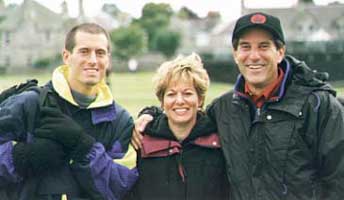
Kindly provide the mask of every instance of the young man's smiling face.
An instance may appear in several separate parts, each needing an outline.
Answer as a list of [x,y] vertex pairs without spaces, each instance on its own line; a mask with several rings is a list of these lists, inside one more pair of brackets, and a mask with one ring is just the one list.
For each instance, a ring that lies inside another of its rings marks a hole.
[[72,89],[82,93],[87,93],[92,87],[96,85],[105,78],[106,70],[109,66],[110,58],[109,54],[108,47],[109,46],[107,37],[103,33],[96,34],[79,31],[75,34],[75,45],[72,52],[65,49],[63,53],[63,57],[64,63],[70,67],[70,69],[68,77],[68,81]]

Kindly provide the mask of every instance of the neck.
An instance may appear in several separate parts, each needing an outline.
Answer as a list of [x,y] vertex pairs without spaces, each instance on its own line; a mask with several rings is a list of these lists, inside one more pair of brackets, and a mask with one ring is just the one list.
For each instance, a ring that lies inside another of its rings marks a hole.
[[252,94],[256,96],[260,96],[263,92],[265,88],[266,87],[258,87],[252,86],[248,84],[249,89]]
[[95,96],[97,93],[96,87],[93,85],[91,86],[79,83],[79,82],[72,80],[67,81],[69,82],[69,87],[70,85],[71,90],[75,91],[83,95],[88,96]]
[[277,73],[273,75],[275,76],[266,83],[258,84],[253,84],[247,83],[247,85],[251,93],[256,96],[259,96],[263,94],[264,90],[270,86],[272,85],[270,84],[274,84],[275,80],[276,82],[278,78],[278,72],[275,72]]
[[182,141],[186,138],[187,138],[195,124],[195,122],[191,123],[183,124],[177,124],[179,125],[174,124],[169,121],[168,122],[169,126],[175,137],[180,141]]

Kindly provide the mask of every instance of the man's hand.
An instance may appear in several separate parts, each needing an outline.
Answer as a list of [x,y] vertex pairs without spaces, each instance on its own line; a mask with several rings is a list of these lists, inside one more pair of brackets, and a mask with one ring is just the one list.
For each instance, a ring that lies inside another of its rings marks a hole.
[[45,172],[49,170],[57,169],[63,165],[67,163],[67,157],[61,145],[51,140],[47,139],[40,138],[36,138],[33,143],[27,143],[19,142],[15,144],[12,152],[14,165],[17,172],[19,174],[22,176],[27,176],[40,174]]
[[68,152],[71,152],[71,158],[77,160],[81,159],[88,153],[92,146],[95,141],[94,138],[84,132],[83,128],[69,116],[64,114],[57,108],[52,108],[46,107],[41,110],[40,126],[36,129],[35,134],[37,137],[50,139],[55,141],[61,144],[65,147]]
[[136,150],[142,148],[141,141],[143,137],[142,135],[143,135],[146,125],[153,120],[153,117],[151,115],[147,114],[142,114],[135,122],[135,126],[133,130],[131,141],[131,143]]

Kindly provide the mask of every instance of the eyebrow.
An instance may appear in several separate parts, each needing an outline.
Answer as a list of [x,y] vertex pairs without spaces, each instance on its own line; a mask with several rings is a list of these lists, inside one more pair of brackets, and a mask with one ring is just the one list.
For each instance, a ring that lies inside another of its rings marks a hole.
[[[78,48],[78,50],[92,50],[94,49],[86,46]],[[98,51],[103,51],[108,52],[108,49],[106,48],[97,48],[93,50]]]
[[[266,40],[258,43],[259,44],[271,44],[274,42],[270,40]],[[239,41],[239,44],[237,45],[241,45],[250,44],[250,42],[248,41]]]

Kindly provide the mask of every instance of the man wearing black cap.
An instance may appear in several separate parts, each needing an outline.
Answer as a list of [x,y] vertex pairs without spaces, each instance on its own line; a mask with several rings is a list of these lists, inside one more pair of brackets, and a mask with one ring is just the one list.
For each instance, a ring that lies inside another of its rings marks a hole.
[[231,185],[232,199],[288,199],[322,199],[344,199],[344,113],[342,107],[335,97],[335,91],[326,83],[318,78],[316,74],[303,62],[299,61],[291,56],[285,56],[285,41],[279,18],[263,13],[252,13],[238,19],[232,36],[233,52],[234,59],[238,66],[240,74],[233,90],[215,100],[208,108],[208,113],[217,123],[218,131],[222,139],[223,150],[228,168],[227,173]]
[[[240,72],[239,76],[233,90],[219,97],[208,106],[207,113],[216,123],[220,137],[227,168],[227,176],[231,185],[231,200],[275,200],[279,199],[292,200],[328,200],[344,199],[344,113],[343,108],[335,97],[336,92],[304,63],[291,56],[285,56],[285,41],[279,18],[263,13],[253,13],[241,17],[236,23],[232,37],[233,55]],[[142,131],[145,123],[151,119],[143,117],[137,122],[132,142],[136,147],[140,146],[138,132]]]

